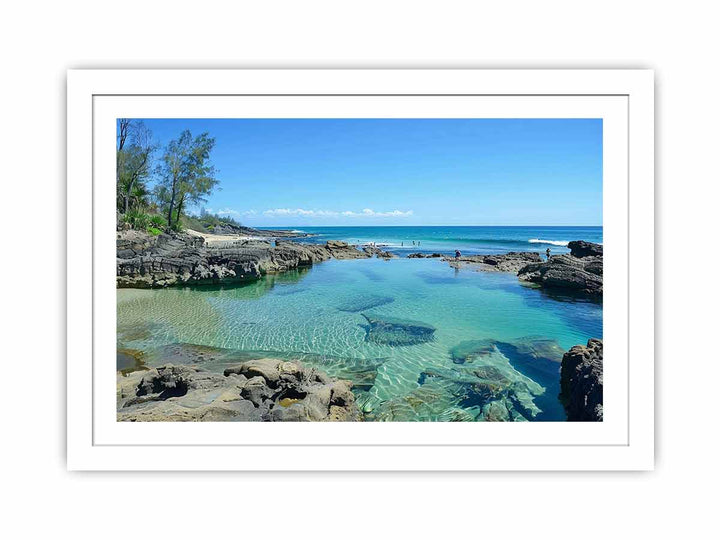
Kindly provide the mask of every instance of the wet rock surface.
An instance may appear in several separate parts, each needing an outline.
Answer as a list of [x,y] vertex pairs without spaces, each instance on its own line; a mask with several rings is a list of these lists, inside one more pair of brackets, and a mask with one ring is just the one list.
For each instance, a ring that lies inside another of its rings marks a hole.
[[470,268],[477,271],[500,272],[507,272],[516,273],[525,266],[531,263],[538,263],[542,261],[540,255],[535,252],[509,252],[509,253],[497,255],[482,255],[462,256],[458,258],[445,257],[443,260],[449,263],[452,268]]
[[438,253],[427,254],[418,252],[419,253],[413,253],[408,255],[407,258],[441,258],[446,256],[444,254]]
[[403,319],[372,314],[362,314],[368,323],[366,327],[366,340],[371,342],[393,346],[409,346],[427,342],[433,340],[436,328],[431,325],[418,321]]
[[[161,366],[169,363],[175,365],[191,365],[210,372],[223,373],[225,369],[245,362],[272,358],[285,361],[297,361],[307,368],[314,368],[336,378],[350,381],[356,390],[366,390],[373,386],[377,375],[377,370],[388,358],[356,358],[308,353],[271,350],[259,351],[245,351],[185,343],[172,343],[141,352],[144,369]],[[119,353],[130,349],[118,349]]]
[[378,258],[387,259],[398,258],[398,256],[390,252],[382,250],[382,249],[376,246],[364,246],[362,249],[364,253],[368,254],[370,257],[375,256]]
[[578,241],[568,243],[573,245],[573,252],[583,256],[568,254],[551,256],[548,261],[528,264],[519,270],[518,277],[521,281],[535,283],[543,287],[588,297],[594,299],[601,299],[603,292],[603,261],[601,245]]
[[282,272],[308,266],[331,258],[342,259],[367,258],[371,256],[344,242],[328,241],[326,245],[300,244],[288,241],[277,241],[274,247],[271,242],[260,240],[242,240],[218,247],[207,246],[201,237],[180,233],[161,234],[157,238],[141,231],[117,231],[117,287],[155,288],[182,285],[201,285],[240,282],[257,279],[265,274]]
[[562,358],[560,384],[561,389],[560,398],[564,405],[567,412],[568,421],[603,421],[603,341],[596,339],[590,339],[585,347],[580,345],[571,348]]
[[355,421],[360,418],[350,382],[333,378],[322,371],[306,367],[301,362],[267,358],[244,362],[227,368],[222,374],[203,370],[196,366],[168,364],[145,372],[135,372],[126,376],[118,375],[117,394],[117,421]]

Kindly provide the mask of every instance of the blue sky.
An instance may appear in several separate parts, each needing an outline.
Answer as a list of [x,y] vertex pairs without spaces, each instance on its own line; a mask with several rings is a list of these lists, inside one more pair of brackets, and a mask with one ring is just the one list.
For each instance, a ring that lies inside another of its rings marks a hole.
[[207,131],[217,139],[212,156],[221,188],[208,199],[207,209],[233,217],[250,226],[487,225],[602,225],[602,119],[143,119],[162,146],[188,128],[195,135]]

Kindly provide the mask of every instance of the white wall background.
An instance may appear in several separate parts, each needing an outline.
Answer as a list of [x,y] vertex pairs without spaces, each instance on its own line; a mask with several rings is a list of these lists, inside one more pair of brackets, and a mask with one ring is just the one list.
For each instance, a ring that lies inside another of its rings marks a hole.
[[[717,501],[717,362],[717,248],[718,138],[717,17],[711,13],[712,2],[543,1],[483,2],[365,1],[223,2],[126,0],[122,2],[5,2],[0,33],[3,70],[0,106],[2,256],[0,266],[2,290],[2,490],[1,521],[8,538],[63,536],[78,538],[242,536],[374,538],[453,537],[566,538],[654,537],[662,534],[707,537],[713,533]],[[657,70],[657,471],[633,474],[436,474],[426,475],[68,474],[64,462],[64,355],[65,69],[72,67],[259,67],[302,67],[648,67]]]

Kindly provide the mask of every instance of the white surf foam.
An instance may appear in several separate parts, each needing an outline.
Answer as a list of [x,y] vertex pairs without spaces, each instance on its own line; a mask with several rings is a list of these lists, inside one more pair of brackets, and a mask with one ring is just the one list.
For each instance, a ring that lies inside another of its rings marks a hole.
[[535,243],[546,244],[565,247],[568,245],[569,241],[556,240],[550,240],[540,239],[534,238],[536,239],[531,239],[527,241],[530,243]]

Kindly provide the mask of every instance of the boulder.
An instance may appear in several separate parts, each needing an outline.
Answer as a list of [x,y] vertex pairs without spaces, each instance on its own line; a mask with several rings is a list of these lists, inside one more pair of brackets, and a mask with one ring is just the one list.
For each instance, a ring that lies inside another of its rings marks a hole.
[[389,259],[394,258],[398,258],[398,256],[392,253],[387,251],[383,251],[383,250],[375,246],[365,246],[362,251],[371,256],[375,256],[378,258]]
[[569,421],[603,421],[603,341],[598,339],[590,339],[585,346],[578,345],[571,348],[562,358],[560,382],[560,398],[566,410]]
[[585,242],[569,242],[575,246],[574,252],[583,256],[565,254],[550,257],[547,261],[528,264],[518,271],[518,278],[522,281],[534,283],[547,288],[597,299],[601,298],[603,293],[603,260],[602,255],[593,255],[589,253],[602,252],[602,246]]
[[603,245],[579,240],[577,241],[568,242],[568,247],[571,251],[571,255],[580,258],[591,256],[598,257],[603,257]]
[[330,240],[326,242],[325,248],[333,258],[340,259],[355,259],[370,258],[372,255],[363,251],[357,250],[355,246],[352,246],[342,241]]

